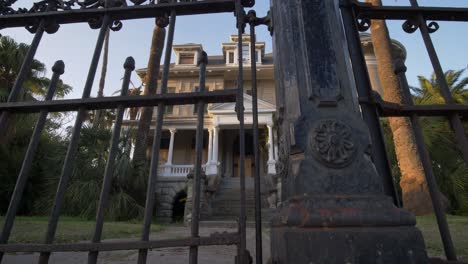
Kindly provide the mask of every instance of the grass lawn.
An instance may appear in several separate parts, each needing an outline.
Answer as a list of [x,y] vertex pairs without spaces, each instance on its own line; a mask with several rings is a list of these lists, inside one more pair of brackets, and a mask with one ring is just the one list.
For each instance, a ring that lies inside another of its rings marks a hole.
[[[14,226],[10,238],[9,243],[41,243],[43,242],[48,222],[48,217],[16,217]],[[90,240],[94,231],[95,222],[73,217],[60,217],[55,240],[57,242],[74,242]],[[105,222],[102,237],[102,239],[123,238],[135,238],[140,236],[142,229],[142,224],[134,222]],[[157,224],[152,224],[151,232],[157,232],[162,230],[164,226]],[[3,227],[4,218],[0,216],[0,226]]]
[[[444,252],[438,228],[436,219],[434,215],[429,215],[427,216],[423,216],[417,217],[417,224],[418,228],[422,231],[427,249],[430,256],[444,256]],[[447,215],[447,218],[452,237],[453,242],[458,256],[462,256],[465,260],[468,258],[468,217],[464,216],[453,216]]]

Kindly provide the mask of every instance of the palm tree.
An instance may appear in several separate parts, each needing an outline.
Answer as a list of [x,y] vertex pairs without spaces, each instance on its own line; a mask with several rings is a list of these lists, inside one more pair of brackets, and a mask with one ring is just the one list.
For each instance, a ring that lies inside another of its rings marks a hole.
[[[18,43],[13,39],[7,36],[2,36],[0,39],[0,93],[1,101],[6,101],[21,67],[21,65],[29,48],[29,45],[22,43]],[[20,95],[19,100],[31,99],[35,96],[44,96],[46,93],[46,89],[51,80],[43,76],[46,74],[46,68],[44,64],[37,60],[33,60],[25,82],[23,87],[25,88]],[[60,81],[57,86],[56,95],[58,97],[62,97],[71,91],[72,88]]]
[[[103,97],[104,95],[105,80],[107,72],[108,59],[109,41],[110,34],[110,30],[108,27],[105,37],[103,56],[103,60],[102,64],[101,73],[98,92],[97,97]],[[93,122],[93,127],[96,127],[101,125],[103,112],[104,110],[100,109],[96,111],[95,118]]]
[[[147,72],[144,83],[145,83],[143,95],[151,95],[156,93],[157,89],[157,83],[159,74],[160,64],[163,48],[164,50],[164,44],[166,29],[156,25],[153,32],[152,42],[150,50],[150,55],[148,63]],[[134,148],[133,163],[135,168],[141,168],[145,165],[147,160],[146,155],[146,151],[149,141],[149,134],[153,113],[153,107],[144,107],[142,110],[136,134],[135,149]]]
[[[13,39],[7,36],[0,36],[0,102],[5,102],[8,98],[21,67],[23,61],[29,48],[29,45],[22,43],[18,43]],[[18,97],[18,101],[31,100],[36,100],[46,94],[48,85],[50,84],[50,79],[44,77],[46,70],[44,63],[34,59],[31,64],[22,89]],[[20,116],[10,117],[8,121],[9,125],[6,127],[10,128],[5,132],[5,136],[0,138],[1,143],[5,143],[16,130],[15,125],[19,118],[23,118],[24,114]],[[63,97],[72,90],[72,87],[59,80],[55,93],[56,97]]]
[[[416,104],[444,104],[445,102],[440,89],[436,75],[433,73],[429,79],[423,76],[418,76],[420,88],[412,87],[412,91],[416,94],[414,98]],[[468,76],[460,80],[465,70],[463,69],[458,71],[450,70],[445,73],[446,80],[454,100],[457,104],[468,104],[468,89],[466,89],[468,82]]]
[[[431,157],[433,170],[442,193],[446,195],[450,202],[452,213],[463,214],[468,214],[468,170],[460,154],[457,149],[457,144],[449,123],[445,117],[421,117],[420,119],[425,138],[425,141]],[[445,103],[440,90],[440,86],[435,75],[433,73],[429,79],[423,76],[418,76],[420,88],[412,87],[414,102],[417,104],[441,104]],[[468,104],[468,77],[462,78],[464,70],[455,71],[450,69],[445,74],[448,85],[455,102],[459,104]],[[468,130],[468,122],[464,120],[463,125]]]

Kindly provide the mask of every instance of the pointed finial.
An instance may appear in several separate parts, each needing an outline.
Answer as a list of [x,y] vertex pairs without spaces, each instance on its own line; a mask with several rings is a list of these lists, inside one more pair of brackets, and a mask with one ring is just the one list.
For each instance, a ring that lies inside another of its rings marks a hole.
[[55,62],[52,68],[52,70],[53,72],[58,74],[60,75],[64,73],[65,65],[63,61],[61,60],[59,60]]
[[208,57],[206,52],[202,50],[200,50],[198,54],[197,66],[201,66],[199,65],[202,64],[202,63],[206,65],[208,64]]
[[124,65],[124,69],[129,69],[133,71],[135,68],[135,61],[133,57],[130,56],[126,58]]

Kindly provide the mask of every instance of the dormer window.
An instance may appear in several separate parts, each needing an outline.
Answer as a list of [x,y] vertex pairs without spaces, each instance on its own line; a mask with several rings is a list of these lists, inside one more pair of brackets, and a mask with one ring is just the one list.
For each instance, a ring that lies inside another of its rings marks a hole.
[[195,65],[195,54],[193,53],[180,53],[179,58],[179,65]]
[[235,60],[234,51],[228,51],[227,54],[227,64],[234,64],[235,62]]

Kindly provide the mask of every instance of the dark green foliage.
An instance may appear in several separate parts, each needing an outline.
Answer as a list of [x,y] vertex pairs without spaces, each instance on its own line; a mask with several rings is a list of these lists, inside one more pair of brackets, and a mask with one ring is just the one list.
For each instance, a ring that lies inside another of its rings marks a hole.
[[[74,170],[66,192],[64,206],[62,211],[63,215],[78,216],[88,219],[94,218],[96,213],[106,164],[109,153],[111,134],[111,130],[103,128],[85,125],[81,131],[80,144],[78,152],[75,161]],[[131,130],[125,130],[120,141],[119,151],[114,165],[115,167],[108,207],[106,213],[108,219],[117,220],[127,220],[141,217],[143,212],[142,199],[134,194],[140,192],[144,194],[144,189],[145,183],[130,177],[133,171],[131,166],[130,151],[130,140]],[[54,197],[59,178],[59,173],[50,177],[46,178],[46,192],[41,201],[37,206],[38,211],[44,211],[51,207]]]
[[[460,152],[459,152],[454,135],[447,118],[443,117],[420,117],[419,119],[424,135],[424,140],[432,161],[432,168],[440,190],[448,199],[450,203],[449,213],[453,214],[468,215],[468,169],[465,165]],[[440,87],[435,75],[433,73],[430,79],[419,75],[420,88],[412,87],[414,104],[441,104],[445,103],[440,91]],[[468,104],[468,78],[461,78],[464,72],[463,70],[457,71],[450,70],[445,73],[448,84],[456,103],[461,104]],[[387,120],[383,120],[382,123],[390,161],[395,182],[398,186],[400,174],[394,148],[392,136]],[[467,133],[468,130],[468,124],[467,120],[463,120],[463,124]],[[398,188],[400,193],[402,189]]]

